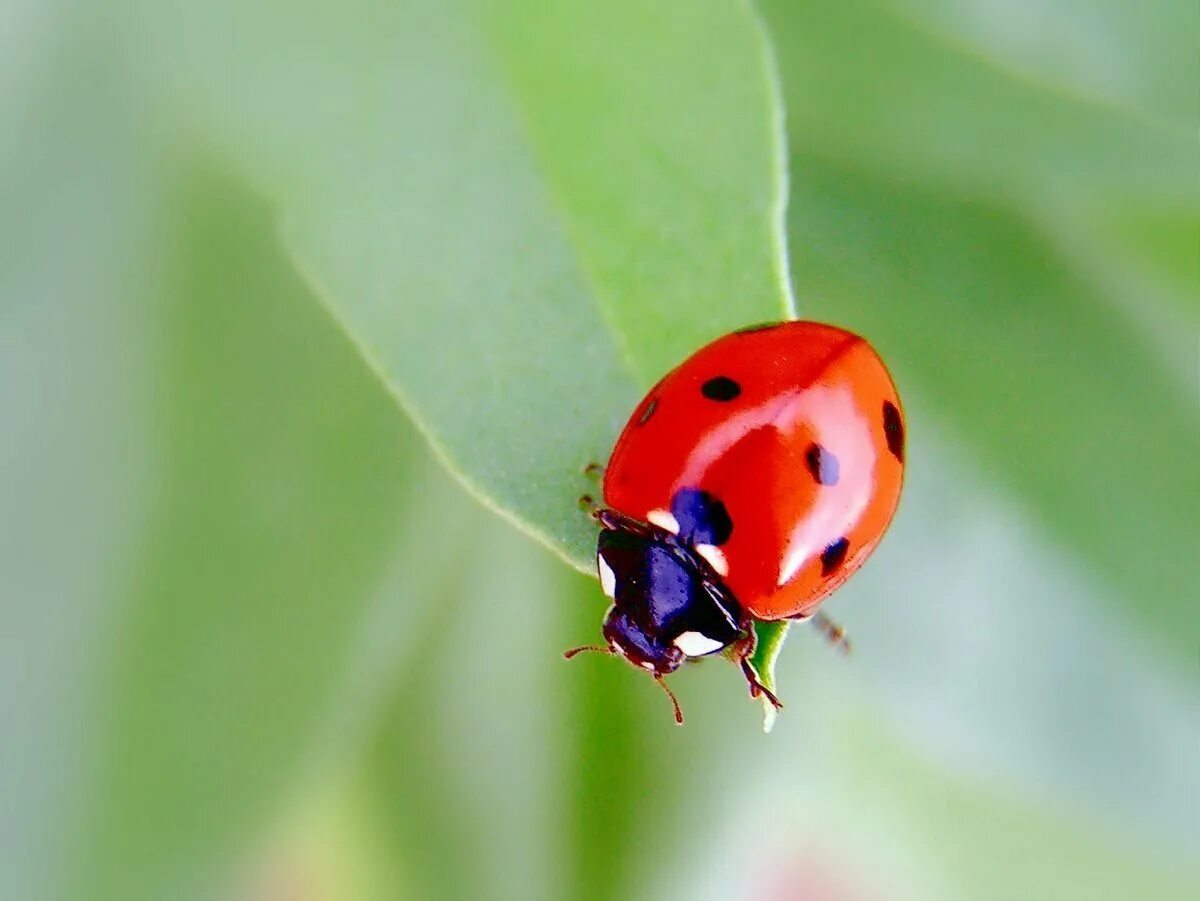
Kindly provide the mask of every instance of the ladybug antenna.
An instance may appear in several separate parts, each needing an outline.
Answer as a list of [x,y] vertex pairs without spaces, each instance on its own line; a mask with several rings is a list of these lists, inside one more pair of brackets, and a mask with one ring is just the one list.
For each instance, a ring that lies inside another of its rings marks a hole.
[[655,674],[654,678],[657,683],[667,695],[671,701],[674,709],[674,715],[676,724],[681,725],[685,722],[682,711],[678,701],[674,693],[668,686],[664,678],[661,674]]
[[615,651],[610,647],[606,645],[588,645],[573,648],[566,651],[563,655],[564,659],[570,660],[579,654],[585,652],[595,652],[610,655],[615,654]]
[[[584,652],[591,652],[614,656],[619,652],[607,645],[586,645],[567,650],[563,655],[564,659],[569,660]],[[661,674],[655,673],[653,678],[666,694],[673,705],[674,717],[677,724],[682,725],[685,720],[679,703],[673,691],[669,688]]]

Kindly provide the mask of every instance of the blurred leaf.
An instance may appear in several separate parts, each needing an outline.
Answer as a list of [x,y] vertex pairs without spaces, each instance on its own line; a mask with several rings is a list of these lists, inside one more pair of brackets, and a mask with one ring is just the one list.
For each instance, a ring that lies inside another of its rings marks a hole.
[[[740,679],[723,664],[700,664],[672,678],[689,720],[683,730],[672,726],[668,704],[649,680],[608,658],[583,656],[568,664],[520,648],[569,646],[593,635],[598,617],[592,580],[562,570],[549,555],[495,524],[481,531],[469,560],[470,572],[431,608],[426,651],[409,661],[380,736],[372,748],[361,794],[371,799],[391,843],[384,855],[409,877],[402,881],[412,895],[601,898],[687,897],[702,888],[714,897],[743,897],[768,866],[810,854],[869,887],[884,873],[900,898],[975,897],[972,886],[996,877],[988,845],[1012,849],[1013,864],[990,891],[1034,898],[1060,848],[1073,876],[1101,870],[1119,887],[1140,873],[1152,884],[1178,892],[1194,837],[1187,834],[1196,782],[1186,737],[1195,731],[1194,689],[1173,684],[1160,664],[1085,605],[1096,592],[1052,545],[1043,545],[1022,518],[998,516],[993,486],[973,481],[921,430],[910,445],[918,464],[902,514],[876,559],[834,599],[837,619],[848,618],[858,651],[849,659],[830,651],[809,629],[799,628],[783,664],[789,706],[769,742],[756,735]],[[935,569],[922,556],[932,545],[943,557]],[[1091,883],[1083,879],[1071,897],[1086,898]]]
[[1122,0],[894,0],[893,5],[908,10],[917,25],[949,44],[966,44],[996,64],[1013,69],[1021,78],[1042,80],[1047,90],[1086,94],[1108,103],[1139,109],[1188,128],[1195,117],[1195,83],[1200,74],[1192,40],[1198,21],[1195,5],[1183,0],[1163,0],[1150,4],[1131,4]]
[[[1195,268],[1177,251],[1200,204],[1192,175],[1190,140],[1181,129],[1025,80],[936,35],[877,0],[832,5],[765,3],[781,60],[793,145],[790,226],[796,284],[807,311],[858,327],[878,343],[910,397],[922,397],[1035,512],[1103,571],[1146,624],[1181,651],[1187,645],[1188,595],[1197,575],[1191,555],[1174,552],[1178,537],[1189,533],[1188,510],[1200,502],[1200,429],[1193,394]],[[1118,235],[1141,230],[1157,222],[1173,236],[1147,253]],[[874,65],[857,68],[850,44],[868,54]]]
[[[1007,900],[1028,897],[1097,901],[1147,897],[1162,900],[1192,898],[1198,882],[1195,868],[1172,865],[1168,858],[1123,840],[1120,824],[1101,824],[1070,816],[1005,790],[1003,784],[986,786],[921,760],[866,721],[843,726],[830,778],[853,781],[854,791],[881,816],[890,833],[943,864],[935,882],[941,890],[908,890],[908,896]],[[834,813],[840,827],[863,835],[867,832]],[[887,853],[879,848],[871,858]]]
[[1034,208],[1074,200],[1149,198],[1175,205],[1185,196],[1194,205],[1200,198],[1194,175],[1194,139],[1189,128],[1060,91],[1016,75],[921,27],[887,0],[850,0],[835,4],[764,0],[762,4],[779,55],[792,149],[887,173],[896,180],[922,179],[967,195],[1015,197]]
[[[1024,6],[990,0],[855,0],[835,5],[767,1],[763,3],[779,53],[793,150],[873,173],[890,183],[922,182],[928,190],[1018,210],[1071,265],[1125,319],[1134,339],[1147,342],[1191,391],[1200,280],[1194,248],[1200,209],[1188,120],[1144,114],[1154,104],[1113,102],[1098,81],[1082,94],[1015,68],[948,36],[952,32],[969,32],[1006,59],[1038,46],[1069,67],[1072,47],[1104,45],[1107,51],[1089,60],[1131,86],[1147,79],[1179,83],[1179,70],[1168,62],[1179,58],[1186,30],[1174,31],[1166,24],[1184,15],[1181,3],[1166,3],[1149,12],[1107,2],[1074,9],[1070,0]],[[860,54],[873,60],[870,66],[858,65]]]
[[403,4],[399,9],[316,7],[302,18],[283,8],[229,11],[240,42],[232,49],[205,16],[167,18],[160,24],[168,83],[181,86],[177,107],[209,110],[230,153],[262,178],[285,212],[289,244],[305,274],[371,365],[446,461],[479,496],[585,570],[592,567],[594,528],[575,508],[586,463],[603,460],[642,391],[700,344],[738,326],[790,314],[782,247],[783,159],[778,102],[765,42],[746,4],[716,0],[668,8],[635,0],[532,5],[502,0],[472,4]]
[[[100,100],[107,90],[96,77],[80,85],[67,64],[51,78],[0,84],[0,249],[0,584],[0,798],[0,897],[39,900],[59,896],[67,829],[90,748],[83,724],[94,700],[88,682],[131,546],[141,541],[153,457],[148,448],[145,315],[129,296],[130,273],[142,270],[130,238],[144,228],[147,160],[128,139],[122,110]],[[1,30],[0,71],[13,64],[24,76],[44,66],[42,38],[40,16],[16,17]]]
[[564,569],[549,553],[496,522],[481,531],[457,581],[446,586],[420,633],[428,638],[421,651],[408,660],[379,733],[369,750],[360,795],[371,800],[374,817],[390,847],[387,857],[402,874],[391,895],[467,899],[490,897],[600,899],[647,896],[647,879],[669,878],[690,855],[689,838],[703,832],[696,819],[738,793],[739,785],[712,775],[760,738],[753,728],[755,709],[745,703],[745,685],[733,669],[719,663],[696,665],[672,678],[688,717],[686,728],[675,727],[669,703],[649,678],[610,658],[592,654],[566,664],[558,656],[528,649],[565,648],[595,633],[599,619],[594,580]]
[[[567,664],[583,674],[564,680],[560,753],[567,788],[569,821],[563,824],[571,843],[574,879],[567,897],[585,899],[648,898],[673,893],[680,875],[695,866],[695,840],[709,832],[708,819],[741,792],[740,779],[714,775],[762,747],[764,737],[756,728],[760,710],[748,702],[745,683],[738,671],[720,659],[696,661],[671,678],[687,722],[681,729],[674,722],[669,701],[648,678],[611,659],[587,654]],[[594,594],[594,585],[572,573],[559,573],[558,598],[566,600],[567,627],[562,642],[566,647],[595,632],[598,617],[585,604]]]
[[1191,635],[1196,558],[1175,552],[1181,536],[1194,534],[1194,510],[1200,507],[1200,435],[1195,408],[1141,342],[1131,341],[1122,323],[1024,221],[1003,211],[972,201],[902,186],[810,156],[795,156],[791,235],[797,249],[796,281],[817,316],[835,314],[845,323],[865,325],[896,370],[900,383],[921,394],[996,475],[1019,493],[1032,510],[1106,575],[1129,605],[1128,613],[1183,655],[1195,653]]
[[162,462],[149,476],[161,480],[148,534],[129,570],[133,583],[97,693],[98,754],[71,887],[80,898],[187,897],[216,891],[224,869],[254,835],[297,772],[326,706],[332,701],[393,536],[404,495],[404,463],[411,446],[388,400],[292,273],[274,241],[266,211],[216,179],[201,178],[180,187],[178,219],[167,226],[169,264],[150,315],[163,329],[156,413]]
[[[805,710],[792,705],[781,720],[771,748],[807,741],[832,711],[868,708],[859,715],[920,751],[932,763],[1027,796],[1033,805],[1049,806],[1079,820],[1103,822],[1124,844],[1151,848],[1166,861],[1196,859],[1200,837],[1192,827],[1200,783],[1191,736],[1200,734],[1200,690],[1190,668],[1135,631],[1124,617],[1111,613],[1120,594],[1035,520],[1020,496],[1009,496],[922,403],[907,408],[911,428],[904,504],[886,539],[863,571],[831,600],[829,614],[850,628],[856,652],[847,660],[820,653],[788,653],[781,662],[783,681],[803,691]],[[804,721],[812,705],[824,705],[815,713],[816,726]],[[847,790],[869,775],[847,774]],[[782,754],[781,772],[790,772],[791,762]],[[863,755],[857,766],[870,768],[871,756]]]
[[562,732],[561,711],[546,703],[547,689],[561,671],[551,635],[553,609],[562,601],[552,591],[551,569],[562,569],[523,537],[488,517],[450,579],[444,579],[418,631],[422,641],[397,675],[377,729],[368,746],[358,785],[398,878],[384,897],[468,899],[490,897],[561,898],[560,880],[570,870],[565,845],[551,815],[561,803],[554,757]]
[[[742,796],[710,843],[726,858],[755,862],[749,868],[706,867],[681,884],[679,897],[696,896],[702,888],[714,897],[749,897],[793,901],[814,897],[883,898],[905,901],[1027,898],[1088,901],[1142,897],[1175,901],[1194,897],[1200,880],[1194,861],[1172,859],[1152,846],[1129,841],[1121,822],[1099,821],[1059,807],[1043,796],[1025,793],[994,771],[986,782],[957,770],[953,765],[921,759],[863,711],[827,710],[818,736],[822,748],[810,772],[800,771],[774,741],[775,765],[747,782]],[[817,894],[817,885],[831,885],[830,895]]]
[[408,897],[388,846],[376,830],[369,814],[371,799],[363,796],[354,782],[342,777],[310,787],[300,793],[275,834],[270,837],[263,852],[257,855],[241,885],[226,897],[242,901],[268,901],[272,899],[295,899],[301,901],[395,901]]

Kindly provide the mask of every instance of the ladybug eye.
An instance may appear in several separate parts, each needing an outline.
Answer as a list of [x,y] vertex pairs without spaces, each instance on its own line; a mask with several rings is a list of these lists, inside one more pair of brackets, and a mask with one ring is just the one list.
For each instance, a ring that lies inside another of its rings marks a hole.
[[709,399],[722,402],[728,402],[738,397],[741,392],[741,387],[736,381],[724,375],[720,375],[709,379],[702,384],[701,389],[703,396]]
[[889,450],[898,461],[903,462],[904,450],[904,427],[900,413],[896,405],[886,400],[883,404],[883,427]]

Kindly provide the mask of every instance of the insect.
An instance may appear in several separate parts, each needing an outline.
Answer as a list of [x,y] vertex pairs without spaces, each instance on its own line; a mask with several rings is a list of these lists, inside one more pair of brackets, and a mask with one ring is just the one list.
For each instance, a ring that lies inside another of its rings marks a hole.
[[596,565],[602,589],[612,603],[603,622],[605,645],[574,648],[567,657],[589,650],[618,655],[649,672],[672,699],[677,723],[684,721],[678,703],[663,679],[688,660],[723,653],[738,662],[754,698],[763,695],[778,709],[780,702],[760,681],[749,661],[755,647],[754,621],[811,619],[833,640],[844,643],[844,632],[817,611],[822,602],[862,565],[881,539],[897,506],[904,470],[905,422],[896,389],[881,359],[866,340],[842,329],[810,321],[788,321],[738,330],[701,348],[656,384],[636,408],[619,437],[603,475],[603,505],[581,498],[600,525]]

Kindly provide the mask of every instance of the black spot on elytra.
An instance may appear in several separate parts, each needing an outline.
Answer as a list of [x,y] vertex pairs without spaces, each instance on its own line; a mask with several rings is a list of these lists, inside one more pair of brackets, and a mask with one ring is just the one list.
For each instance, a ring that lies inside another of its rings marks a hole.
[[658,398],[652,398],[644,409],[637,423],[640,426],[645,425],[654,413],[658,404]]
[[815,481],[824,486],[832,486],[837,484],[840,474],[840,467],[838,459],[830,452],[818,443],[812,443],[805,454],[805,459],[808,470]]
[[822,576],[829,576],[841,566],[847,554],[849,543],[847,537],[842,537],[827,546],[821,555]]
[[724,503],[709,493],[698,489],[685,488],[678,491],[672,500],[671,512],[679,524],[679,538],[691,544],[705,544],[720,546],[728,541],[733,531],[733,522]]
[[883,426],[889,450],[898,461],[903,462],[905,437],[901,415],[896,405],[887,400],[883,402]]
[[741,392],[741,387],[737,382],[726,376],[722,375],[708,379],[701,387],[701,392],[707,399],[723,402],[728,402],[738,397]]

